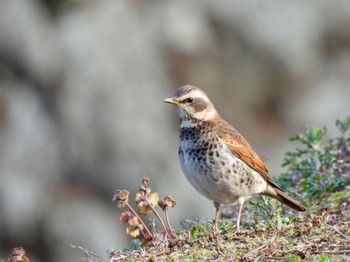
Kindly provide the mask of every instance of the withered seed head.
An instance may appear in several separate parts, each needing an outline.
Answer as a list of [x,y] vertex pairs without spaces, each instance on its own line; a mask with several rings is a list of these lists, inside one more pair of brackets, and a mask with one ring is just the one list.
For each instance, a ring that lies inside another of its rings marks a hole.
[[125,190],[120,190],[118,189],[115,193],[115,194],[112,201],[117,201],[117,205],[119,208],[123,208],[128,202],[129,191]]

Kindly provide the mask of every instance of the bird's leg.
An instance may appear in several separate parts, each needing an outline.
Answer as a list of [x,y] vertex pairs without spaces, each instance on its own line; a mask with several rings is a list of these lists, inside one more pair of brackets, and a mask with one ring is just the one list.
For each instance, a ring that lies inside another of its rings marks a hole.
[[220,204],[216,202],[214,202],[215,210],[215,217],[214,228],[214,232],[217,233],[219,232],[218,226],[218,222],[220,214]]
[[239,232],[240,230],[240,223],[241,215],[243,207],[244,201],[245,201],[244,197],[240,197],[238,200],[239,205],[240,204],[237,218],[236,227],[236,232]]

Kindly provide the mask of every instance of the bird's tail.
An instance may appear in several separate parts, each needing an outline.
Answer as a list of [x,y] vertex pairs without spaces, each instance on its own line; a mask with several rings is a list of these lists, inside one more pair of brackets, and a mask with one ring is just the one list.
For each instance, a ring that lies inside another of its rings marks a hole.
[[265,194],[278,200],[289,207],[295,210],[302,212],[306,211],[306,208],[297,201],[291,197],[289,196],[280,189],[278,188],[273,188],[272,190],[268,190],[271,192],[265,193]]

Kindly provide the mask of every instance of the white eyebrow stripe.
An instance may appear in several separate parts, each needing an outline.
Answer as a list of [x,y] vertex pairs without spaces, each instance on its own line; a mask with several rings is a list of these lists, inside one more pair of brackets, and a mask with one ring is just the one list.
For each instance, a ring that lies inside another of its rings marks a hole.
[[186,99],[190,97],[195,98],[201,98],[206,101],[209,101],[208,97],[202,92],[198,90],[194,90],[181,97],[181,99],[185,100]]

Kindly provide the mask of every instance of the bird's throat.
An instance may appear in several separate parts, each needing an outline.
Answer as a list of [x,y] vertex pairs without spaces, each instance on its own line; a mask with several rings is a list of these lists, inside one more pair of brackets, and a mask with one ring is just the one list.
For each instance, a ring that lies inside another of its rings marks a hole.
[[181,119],[180,125],[180,129],[185,128],[190,128],[197,127],[199,123],[198,123],[199,121],[194,119],[188,118],[186,119]]

